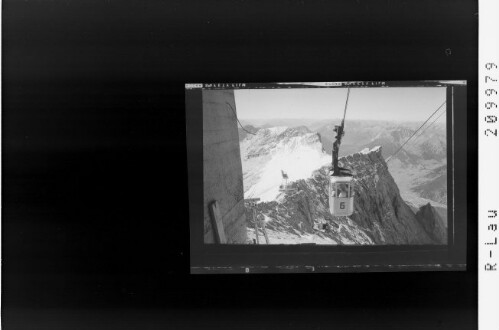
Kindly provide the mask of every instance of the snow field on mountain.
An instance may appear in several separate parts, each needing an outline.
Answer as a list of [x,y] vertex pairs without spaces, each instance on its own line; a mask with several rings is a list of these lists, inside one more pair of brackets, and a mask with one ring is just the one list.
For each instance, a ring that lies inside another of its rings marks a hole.
[[[306,179],[310,177],[313,171],[331,162],[330,157],[324,152],[316,134],[312,133],[307,133],[302,135],[289,137],[278,137],[287,129],[280,127],[266,130],[244,140],[241,144],[241,153],[242,161],[245,198],[259,198],[263,201],[274,201],[279,194],[279,187],[283,182],[281,170],[287,173],[290,182],[302,179]],[[250,157],[255,153],[259,156]]]

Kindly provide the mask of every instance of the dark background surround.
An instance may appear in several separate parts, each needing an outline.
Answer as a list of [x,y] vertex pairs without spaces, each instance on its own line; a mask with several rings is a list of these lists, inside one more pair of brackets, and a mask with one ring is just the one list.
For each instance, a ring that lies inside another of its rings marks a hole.
[[[2,35],[2,321],[4,329],[236,329],[369,329],[477,329],[477,194],[477,118],[471,110],[477,108],[478,28],[477,2],[468,0],[290,1],[72,1],[3,1]],[[468,142],[466,146],[468,154],[468,226],[467,271],[337,274],[190,275],[185,102],[185,82],[264,82],[289,81],[416,80],[467,80]]]

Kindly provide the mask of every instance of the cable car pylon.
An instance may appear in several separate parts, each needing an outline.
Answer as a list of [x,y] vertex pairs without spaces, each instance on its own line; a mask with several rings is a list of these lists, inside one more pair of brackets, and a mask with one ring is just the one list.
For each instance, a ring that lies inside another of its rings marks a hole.
[[289,183],[288,182],[289,178],[287,173],[282,170],[281,169],[282,181],[282,182],[280,186],[279,187],[279,191],[282,192],[290,191],[294,191],[297,189],[289,187]]

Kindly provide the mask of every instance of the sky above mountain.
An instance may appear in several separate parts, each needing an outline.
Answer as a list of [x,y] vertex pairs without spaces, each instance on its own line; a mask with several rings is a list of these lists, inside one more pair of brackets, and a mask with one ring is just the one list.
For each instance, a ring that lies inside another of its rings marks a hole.
[[[235,90],[235,98],[238,116],[241,120],[256,119],[295,118],[333,119],[342,118],[347,94],[347,88],[307,88],[303,89],[249,89]],[[351,88],[346,118],[358,120],[419,121],[424,121],[446,100],[445,87],[398,87],[396,88]],[[432,118],[435,118],[445,111],[445,105],[441,110]],[[446,116],[442,115],[437,122],[444,122]]]

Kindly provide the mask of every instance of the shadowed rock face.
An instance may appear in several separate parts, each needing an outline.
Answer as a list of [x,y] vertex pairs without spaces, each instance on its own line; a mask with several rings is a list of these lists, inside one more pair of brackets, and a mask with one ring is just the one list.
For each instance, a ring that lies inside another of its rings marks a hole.
[[401,197],[397,186],[382,156],[381,148],[375,148],[364,154],[360,153],[345,157],[343,161],[343,166],[353,169],[356,180],[355,193],[356,191],[355,211],[351,218],[357,224],[372,235],[374,241],[378,244],[427,244],[433,242],[418,222],[414,213]]
[[[304,235],[314,234],[330,239],[333,244],[378,244],[446,244],[446,237],[442,236],[445,231],[441,220],[431,205],[424,206],[424,210],[418,211],[418,217],[402,199],[397,186],[390,173],[381,153],[381,148],[377,147],[365,152],[357,153],[339,159],[340,166],[350,168],[354,176],[355,184],[354,189],[355,193],[354,212],[351,217],[334,217],[329,213],[328,190],[329,179],[328,172],[328,167],[321,168],[313,173],[310,179],[294,181],[289,185],[296,190],[284,192],[276,201],[261,203],[257,206],[259,212],[270,218],[267,226],[270,230],[281,231],[287,234]],[[328,232],[321,232],[316,230],[317,226],[326,221],[332,229]]]
[[432,240],[437,244],[447,244],[447,232],[442,219],[433,207],[429,203],[419,208],[421,209],[416,213],[416,217],[425,231],[426,231]]

